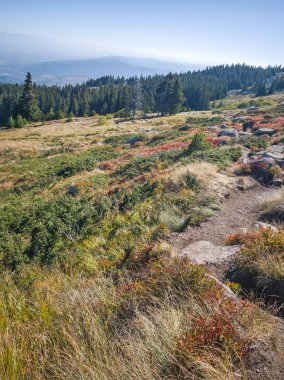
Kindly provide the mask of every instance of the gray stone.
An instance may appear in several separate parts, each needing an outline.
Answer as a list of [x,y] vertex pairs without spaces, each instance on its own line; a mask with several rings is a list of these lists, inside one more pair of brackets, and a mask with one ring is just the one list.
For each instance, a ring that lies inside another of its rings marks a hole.
[[261,128],[259,129],[253,133],[253,134],[257,136],[264,135],[269,135],[269,136],[273,135],[276,131],[274,129],[270,128]]
[[126,144],[128,144],[132,145],[139,141],[139,137],[137,136],[135,136],[133,137],[126,142]]
[[70,185],[67,190],[67,194],[73,196],[75,196],[77,192],[77,188],[75,186],[71,185]]
[[284,169],[284,159],[279,159],[275,160],[278,166],[282,169]]
[[283,179],[279,178],[275,178],[277,179],[273,179],[272,184],[273,185],[279,187],[283,186]]
[[263,157],[275,159],[274,160],[280,159],[279,160],[283,159],[283,155],[281,153],[277,153],[267,151],[262,153]]
[[255,224],[255,228],[258,229],[270,229],[274,232],[276,232],[279,230],[276,227],[268,223],[260,222],[256,222]]
[[219,263],[227,260],[235,254],[239,250],[239,246],[216,246],[208,241],[199,241],[189,245],[181,251],[182,255],[186,256],[194,261],[199,264],[214,263]]
[[234,129],[226,129],[228,130],[223,130],[218,133],[217,136],[220,137],[232,137],[237,138],[238,136],[238,131]]
[[269,151],[276,153],[284,153],[284,145],[282,144],[278,144],[276,145],[272,145],[269,147]]
[[239,131],[239,135],[244,136],[250,136],[253,134],[250,132],[245,132],[241,131],[240,133]]

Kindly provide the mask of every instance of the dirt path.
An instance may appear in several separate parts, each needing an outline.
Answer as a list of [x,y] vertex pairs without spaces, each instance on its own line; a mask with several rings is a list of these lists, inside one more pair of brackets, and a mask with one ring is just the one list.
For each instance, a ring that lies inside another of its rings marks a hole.
[[195,242],[202,241],[208,241],[218,246],[222,246],[226,237],[232,233],[240,231],[240,229],[252,227],[259,219],[261,205],[264,199],[276,195],[279,189],[276,189],[260,186],[244,191],[240,191],[233,193],[222,203],[221,208],[214,216],[202,224],[199,228],[188,227],[186,231],[180,234],[174,234],[170,239],[170,243],[178,254],[189,245]]

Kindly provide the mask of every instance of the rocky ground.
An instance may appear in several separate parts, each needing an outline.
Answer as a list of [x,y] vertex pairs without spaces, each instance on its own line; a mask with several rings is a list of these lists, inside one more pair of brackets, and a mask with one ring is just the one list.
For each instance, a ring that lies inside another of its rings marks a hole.
[[[257,184],[254,187],[243,191],[239,190],[232,193],[223,202],[220,211],[207,221],[202,224],[197,228],[189,227],[184,233],[178,234],[173,234],[170,239],[170,243],[177,255],[184,255],[189,257],[197,263],[206,265],[212,274],[220,283],[224,281],[227,273],[231,265],[232,258],[238,250],[240,246],[224,246],[224,239],[230,234],[254,227],[255,228],[259,227],[260,214],[261,206],[266,199],[270,199],[279,196],[282,190],[278,188],[267,187]],[[267,313],[267,317],[271,320],[271,325],[276,325],[276,329],[279,333],[278,338],[278,346],[276,350],[272,350],[263,343],[258,343],[252,346],[247,354],[246,364],[249,369],[247,374],[248,379],[271,380],[280,380],[284,378],[284,324],[283,320]],[[231,291],[224,285],[229,292]]]

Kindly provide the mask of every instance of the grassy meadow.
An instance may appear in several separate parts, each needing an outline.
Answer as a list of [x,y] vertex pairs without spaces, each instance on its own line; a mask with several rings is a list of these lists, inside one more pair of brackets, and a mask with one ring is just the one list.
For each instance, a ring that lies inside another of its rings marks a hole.
[[[171,233],[183,231],[188,225],[197,226],[211,216],[220,206],[220,186],[226,188],[234,179],[233,173],[245,145],[257,150],[268,144],[261,137],[233,142],[225,137],[221,145],[212,126],[226,123],[236,128],[241,126],[232,119],[241,111],[259,126],[264,125],[281,126],[273,139],[280,140],[283,116],[276,105],[281,99],[276,95],[259,101],[260,108],[254,113],[238,106],[248,100],[226,99],[219,108],[202,112],[189,112],[167,117],[152,117],[133,120],[94,117],[78,118],[31,125],[21,129],[0,130],[0,139],[0,379],[10,380],[39,379],[153,380],[170,379],[247,379],[245,359],[252,342],[259,342],[278,351],[277,326],[257,305],[228,297],[223,287],[211,278],[205,268],[173,256],[166,239]],[[252,254],[253,243],[244,247]],[[262,270],[268,272],[267,262]],[[242,265],[248,265],[249,256]]]

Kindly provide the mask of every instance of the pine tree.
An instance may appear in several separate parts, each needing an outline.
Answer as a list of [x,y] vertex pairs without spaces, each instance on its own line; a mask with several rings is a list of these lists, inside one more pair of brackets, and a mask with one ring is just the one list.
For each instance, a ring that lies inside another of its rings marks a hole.
[[264,82],[260,82],[256,87],[256,95],[255,95],[256,97],[265,96],[266,94],[266,87]]
[[172,93],[170,94],[169,99],[169,113],[172,114],[176,114],[180,112],[181,111],[181,107],[184,102],[184,98],[181,83],[181,82],[178,78],[176,79],[175,79],[173,87],[171,90]]
[[18,110],[18,114],[22,116],[24,118],[29,121],[36,121],[40,119],[40,111],[38,106],[37,101],[33,93],[33,88],[32,77],[30,73],[28,72],[26,76],[26,78],[22,95],[19,101]]
[[18,128],[22,128],[27,124],[27,120],[26,119],[21,116],[23,115],[17,115],[17,117],[15,123],[15,127]]
[[127,109],[131,110],[133,118],[135,118],[136,114],[136,111],[142,109],[143,105],[143,102],[142,85],[140,81],[141,80],[136,79],[134,83],[131,88],[130,95],[130,100],[127,106]]
[[16,124],[16,123],[12,115],[11,115],[9,119],[9,128],[15,128]]

